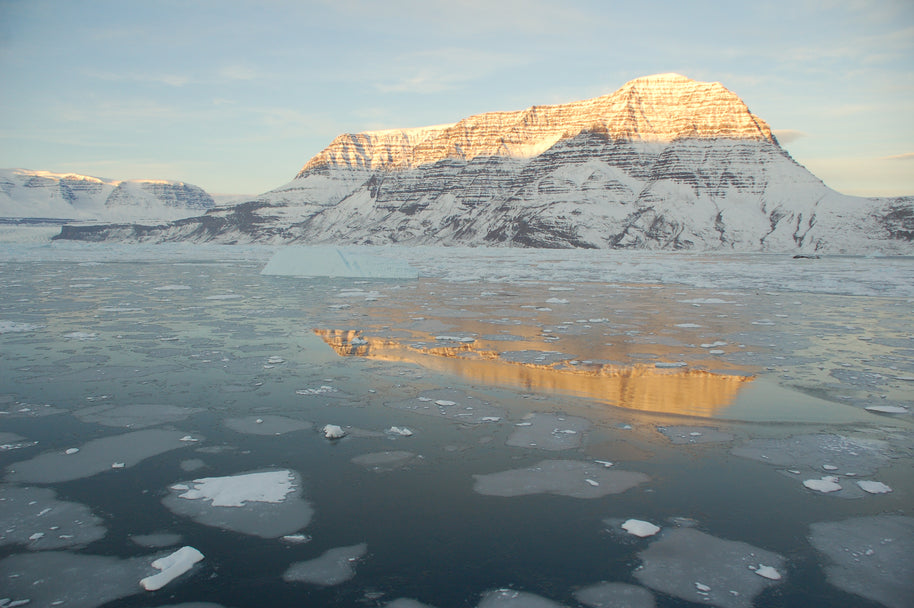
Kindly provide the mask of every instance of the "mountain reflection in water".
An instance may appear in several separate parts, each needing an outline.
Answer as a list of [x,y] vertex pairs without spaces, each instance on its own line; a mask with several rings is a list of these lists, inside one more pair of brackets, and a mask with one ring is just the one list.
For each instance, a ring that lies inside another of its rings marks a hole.
[[314,333],[342,357],[353,356],[382,361],[416,364],[431,370],[456,375],[481,385],[518,387],[531,391],[567,393],[634,410],[694,416],[709,417],[730,405],[743,385],[754,380],[753,376],[720,374],[698,369],[680,368],[659,368],[650,363],[625,366],[592,363],[572,365],[564,361],[549,364],[507,360],[497,351],[480,349],[475,343],[461,343],[445,346],[430,346],[413,341],[409,344],[390,339],[367,337],[359,330],[337,330],[313,329]]

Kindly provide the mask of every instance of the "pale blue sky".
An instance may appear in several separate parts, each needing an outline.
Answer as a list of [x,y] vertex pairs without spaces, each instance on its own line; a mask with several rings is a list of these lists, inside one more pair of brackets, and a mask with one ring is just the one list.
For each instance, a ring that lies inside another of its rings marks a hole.
[[216,193],[260,193],[291,180],[302,165],[340,133],[453,122],[471,114],[577,100],[610,93],[637,76],[676,71],[697,80],[722,82],[774,128],[791,155],[840,192],[867,195],[914,195],[914,3],[909,0],[797,0],[766,2],[556,0],[346,0],[293,2],[278,0],[0,0],[0,166],[83,173],[116,179],[153,178],[184,180]]

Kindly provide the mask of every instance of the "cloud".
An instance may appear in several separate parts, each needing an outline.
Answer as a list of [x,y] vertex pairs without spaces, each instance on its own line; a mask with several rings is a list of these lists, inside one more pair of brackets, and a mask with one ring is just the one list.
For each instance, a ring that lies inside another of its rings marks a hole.
[[501,52],[489,52],[472,49],[450,47],[401,55],[393,63],[396,67],[389,71],[390,80],[375,82],[375,88],[384,93],[406,93],[433,94],[457,89],[465,84],[503,70],[522,64],[525,60],[517,55]]
[[808,134],[799,130],[787,129],[775,129],[773,132],[778,141],[783,144],[790,143],[804,137],[808,137]]
[[910,161],[914,161],[914,151],[909,153],[904,153],[896,155],[892,155],[879,158],[879,160],[893,160]]
[[112,82],[134,82],[139,83],[162,84],[175,87],[180,87],[185,85],[193,80],[189,76],[180,74],[131,72],[127,73],[120,73],[91,71],[86,74],[89,77]]

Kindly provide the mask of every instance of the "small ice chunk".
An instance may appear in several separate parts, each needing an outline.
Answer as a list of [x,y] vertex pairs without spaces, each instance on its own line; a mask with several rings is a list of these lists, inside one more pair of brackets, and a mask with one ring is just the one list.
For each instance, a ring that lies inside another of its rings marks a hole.
[[325,586],[337,585],[349,580],[355,576],[354,564],[367,553],[367,543],[363,543],[356,545],[337,548],[329,550],[316,559],[294,563],[283,573],[283,579],[287,582],[301,582]]
[[239,433],[267,436],[281,435],[286,433],[311,429],[313,425],[309,422],[278,415],[266,415],[261,417],[249,416],[237,418],[229,418],[224,421],[225,426]]
[[646,521],[634,519],[629,519],[622,524],[622,528],[632,535],[644,538],[655,535],[656,533],[660,531],[660,527]]
[[809,489],[824,493],[840,491],[842,487],[838,482],[838,478],[834,476],[826,476],[820,479],[811,479],[803,481],[803,485]]
[[184,546],[168,556],[153,561],[151,565],[162,572],[145,578],[140,581],[141,586],[148,591],[154,591],[160,589],[192,568],[194,564],[202,560],[204,556],[200,551],[190,546]]
[[760,564],[755,570],[756,574],[770,580],[781,580],[782,576],[779,571],[775,568],[770,566]]
[[412,430],[406,427],[402,427],[392,426],[387,431],[388,434],[406,437],[412,436],[414,434]]
[[695,582],[695,588],[701,593],[707,593],[711,591],[711,587],[700,582]]
[[280,540],[291,543],[300,544],[309,543],[312,539],[312,537],[308,535],[298,533],[300,534],[291,534],[282,536]]
[[75,454],[79,452],[79,448],[70,448],[66,450],[65,449],[65,454],[70,455],[71,455]]
[[880,494],[892,492],[892,488],[882,482],[874,481],[858,480],[856,482],[858,486],[866,492],[872,494]]
[[686,367],[688,363],[679,361],[677,362],[657,362],[654,364],[656,368],[661,369],[670,368],[668,369]]
[[834,465],[829,464],[825,464],[821,467],[825,470],[830,471],[834,471],[838,469],[838,467]]
[[553,451],[558,451],[580,447],[584,438],[583,434],[591,428],[591,423],[583,418],[554,414],[535,413],[527,415],[526,419],[530,424],[526,426],[515,425],[515,429],[507,440],[506,445],[516,447],[531,447]]
[[455,401],[440,399],[439,400],[435,400],[435,404],[442,407],[448,407],[453,406],[458,404]]
[[127,464],[123,462],[113,462],[111,466],[112,469],[117,469],[124,468]]
[[331,424],[328,424],[323,427],[321,431],[324,437],[328,439],[333,440],[339,439],[343,437],[347,434],[345,430],[340,426]]

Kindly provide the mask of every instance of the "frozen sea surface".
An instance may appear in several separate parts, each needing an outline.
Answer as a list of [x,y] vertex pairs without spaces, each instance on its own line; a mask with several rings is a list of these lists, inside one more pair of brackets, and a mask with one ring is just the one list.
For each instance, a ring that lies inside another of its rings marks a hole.
[[[0,605],[153,606],[477,607],[552,606],[904,606],[909,589],[914,450],[914,333],[911,328],[914,259],[833,257],[799,262],[785,256],[467,249],[346,248],[348,275],[332,277],[317,249],[285,263],[310,266],[309,273],[262,274],[277,248],[256,246],[113,246],[55,242],[4,244],[0,270]],[[368,265],[374,258],[414,271],[398,277]],[[159,575],[168,584],[147,592],[139,581]]]

